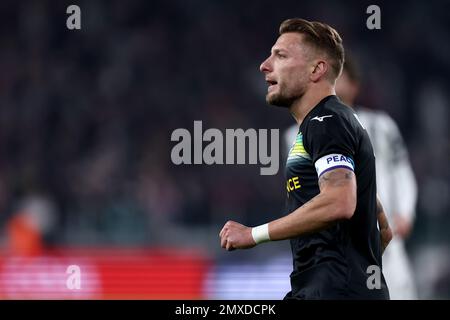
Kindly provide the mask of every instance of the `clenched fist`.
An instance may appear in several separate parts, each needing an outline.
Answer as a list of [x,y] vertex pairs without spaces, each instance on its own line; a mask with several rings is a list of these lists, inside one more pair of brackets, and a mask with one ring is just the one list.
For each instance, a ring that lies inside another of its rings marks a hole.
[[220,232],[219,236],[221,240],[221,247],[229,251],[236,249],[246,249],[254,247],[256,244],[252,236],[252,228],[248,227],[236,222],[232,221],[228,221],[224,226]]

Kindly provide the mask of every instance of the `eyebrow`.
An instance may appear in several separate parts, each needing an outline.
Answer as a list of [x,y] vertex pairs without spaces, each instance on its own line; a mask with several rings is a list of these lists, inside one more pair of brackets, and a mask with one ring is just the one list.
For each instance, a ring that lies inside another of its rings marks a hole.
[[274,48],[276,49],[272,49],[272,53],[274,54],[281,53],[285,52],[283,53],[287,53],[287,50],[280,48]]

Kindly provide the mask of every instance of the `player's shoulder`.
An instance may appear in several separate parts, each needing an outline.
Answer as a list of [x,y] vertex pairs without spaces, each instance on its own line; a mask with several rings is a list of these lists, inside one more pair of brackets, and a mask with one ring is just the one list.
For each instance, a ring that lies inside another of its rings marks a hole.
[[337,96],[332,95],[326,97],[317,105],[310,112],[305,118],[302,123],[302,129],[304,145],[306,151],[313,155],[313,159],[317,160],[316,156],[324,156],[323,152],[329,152],[329,154],[338,153],[350,155],[354,154],[357,145],[360,140],[362,130],[358,129],[359,124],[357,119],[354,115],[354,110],[344,104]]
[[356,119],[354,116],[355,111],[350,107],[346,105],[335,95],[331,95],[323,99],[308,115],[305,120],[308,127],[326,126],[333,125],[347,126],[352,124]]

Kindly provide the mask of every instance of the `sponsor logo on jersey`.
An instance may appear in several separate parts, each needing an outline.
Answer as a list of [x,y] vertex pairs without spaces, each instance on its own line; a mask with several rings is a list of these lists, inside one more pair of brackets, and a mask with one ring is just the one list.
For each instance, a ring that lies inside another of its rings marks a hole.
[[310,121],[315,120],[320,121],[318,122],[323,122],[325,118],[328,118],[334,116],[332,115],[327,115],[323,116],[317,116],[311,119]]

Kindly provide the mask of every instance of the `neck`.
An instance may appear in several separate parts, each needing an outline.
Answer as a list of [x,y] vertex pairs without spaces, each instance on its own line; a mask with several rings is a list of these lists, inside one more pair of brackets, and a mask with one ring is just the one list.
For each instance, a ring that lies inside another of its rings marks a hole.
[[330,95],[336,95],[334,87],[330,84],[324,84],[323,86],[317,87],[312,90],[308,90],[303,96],[293,102],[289,109],[292,115],[295,119],[299,126],[301,124],[307,114],[324,98]]

